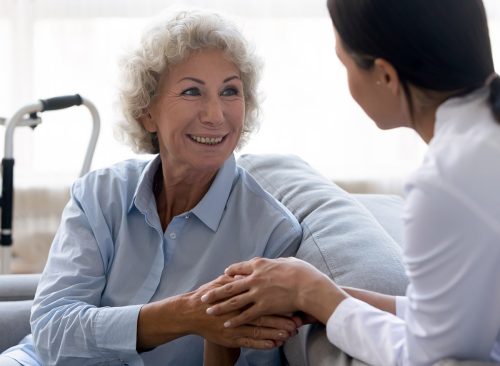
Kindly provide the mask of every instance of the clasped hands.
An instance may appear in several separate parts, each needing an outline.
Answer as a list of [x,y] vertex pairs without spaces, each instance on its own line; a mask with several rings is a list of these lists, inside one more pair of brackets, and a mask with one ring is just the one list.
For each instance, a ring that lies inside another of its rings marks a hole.
[[[201,297],[201,301],[209,305],[206,311],[209,315],[227,318],[224,324],[224,329],[233,329],[250,324],[255,324],[272,328],[281,327],[276,321],[282,317],[286,319],[292,319],[297,327],[317,320],[303,312],[307,307],[303,300],[308,294],[307,287],[313,287],[318,277],[324,277],[316,269],[307,263],[293,258],[283,258],[271,260],[262,258],[255,258],[251,260],[235,264],[228,267],[217,286],[213,286]],[[259,343],[252,342],[252,348],[262,348]],[[301,316],[293,316],[291,316],[301,310]]]
[[[234,264],[226,269],[225,274],[193,291],[144,305],[140,311],[138,321],[137,350],[147,350],[189,334],[195,334],[204,338],[207,342],[227,348],[245,348],[268,349],[280,346],[289,338],[296,334],[297,327],[317,320],[325,324],[335,308],[347,295],[326,276],[310,264],[295,258],[285,258],[273,259],[255,258],[249,261]],[[298,312],[303,315],[297,317]]]
[[[211,311],[214,307],[209,307],[208,300],[214,296],[212,292],[220,289],[235,288],[230,284],[235,284],[243,278],[239,275],[233,276],[225,274],[212,281],[202,286],[195,291],[196,302],[200,304],[204,309],[204,316],[200,317],[200,335],[212,343],[231,348],[240,348],[238,347],[261,349],[269,349],[281,346],[284,342],[297,333],[297,328],[301,326],[303,323],[300,317],[285,313],[273,315],[269,314],[259,315],[243,321],[237,324],[232,323],[234,318],[242,315],[245,307],[234,306],[231,299],[227,300],[231,303],[231,309],[222,307],[218,314]],[[217,303],[217,300],[211,300],[212,305]],[[192,307],[194,310],[197,306]]]

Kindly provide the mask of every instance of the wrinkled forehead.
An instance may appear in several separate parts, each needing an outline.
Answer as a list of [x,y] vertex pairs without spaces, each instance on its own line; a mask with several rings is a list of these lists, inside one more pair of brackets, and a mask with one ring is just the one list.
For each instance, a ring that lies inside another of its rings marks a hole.
[[226,60],[232,62],[240,70],[237,59],[233,53],[227,48],[207,46],[208,47],[191,48],[187,48],[180,54],[167,58],[166,66],[162,72],[162,75],[169,72],[173,68],[179,65],[183,64],[187,62],[192,58],[200,54],[209,52],[218,53]]
[[155,95],[158,95],[161,90],[165,87],[167,83],[177,81],[173,79],[180,79],[183,77],[197,77],[197,75],[205,75],[204,78],[214,76],[220,74],[223,79],[235,76],[242,82],[242,75],[240,67],[234,61],[230,54],[225,50],[212,47],[194,49],[186,52],[183,58],[178,58],[175,63],[169,62],[162,72],[158,76],[158,83],[156,88]]

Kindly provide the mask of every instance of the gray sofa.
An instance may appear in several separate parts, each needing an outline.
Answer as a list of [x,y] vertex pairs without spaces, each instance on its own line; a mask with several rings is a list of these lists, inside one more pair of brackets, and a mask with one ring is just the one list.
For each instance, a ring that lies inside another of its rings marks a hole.
[[39,274],[17,274],[15,275],[0,275],[0,352],[13,345],[17,344],[24,336],[30,332],[29,317],[32,302],[40,276]]
[[[402,223],[401,218],[403,201],[400,197],[384,195],[350,195],[319,174],[306,163],[297,157],[280,155],[247,155],[239,158],[239,163],[252,173],[262,186],[288,207],[301,222],[305,234],[296,256],[313,264],[340,284],[368,289],[396,295],[404,293],[408,283],[401,260]],[[17,342],[29,332],[29,312],[39,275],[0,275],[0,352]],[[289,366],[321,365],[358,366],[365,364],[340,351],[327,341],[324,326],[310,325],[301,328],[299,334],[282,347]],[[494,364],[445,360],[438,364],[444,366],[458,365],[469,366]]]

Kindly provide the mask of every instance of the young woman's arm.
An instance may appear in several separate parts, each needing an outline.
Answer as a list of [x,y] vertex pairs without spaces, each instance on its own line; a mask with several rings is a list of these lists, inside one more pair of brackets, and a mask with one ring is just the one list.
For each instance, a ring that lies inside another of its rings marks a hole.
[[369,304],[379,309],[396,315],[396,301],[394,296],[379,293],[371,291],[354,288],[341,286],[341,288],[351,296]]
[[226,322],[225,327],[232,327],[246,324],[263,315],[270,314],[288,314],[298,311],[303,311],[325,324],[336,307],[350,295],[343,290],[324,274],[308,263],[295,258],[281,258],[272,260],[261,258],[257,258],[250,261],[238,263],[229,267],[226,273],[231,276],[237,276],[238,280],[208,292],[201,300],[207,303],[216,304],[207,309],[208,314],[219,315],[240,309],[245,309],[240,314]]

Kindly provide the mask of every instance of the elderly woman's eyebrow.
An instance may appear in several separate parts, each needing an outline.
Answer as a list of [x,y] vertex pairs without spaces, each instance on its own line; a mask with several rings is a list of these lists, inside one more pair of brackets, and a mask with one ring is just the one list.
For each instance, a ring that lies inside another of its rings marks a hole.
[[224,80],[223,82],[225,83],[235,79],[239,79],[241,78],[237,75],[236,75],[229,77],[225,79]]
[[178,82],[181,82],[187,80],[193,81],[197,83],[202,84],[203,84],[204,86],[205,82],[199,79],[194,77],[188,77],[190,76],[181,78]]
[[[178,82],[181,82],[186,80],[190,80],[200,84],[205,85],[205,83],[204,81],[194,77],[191,77],[187,76],[189,77],[184,77],[179,80]],[[223,80],[223,83],[225,83],[235,79],[239,79],[241,78],[237,75],[233,75]]]

